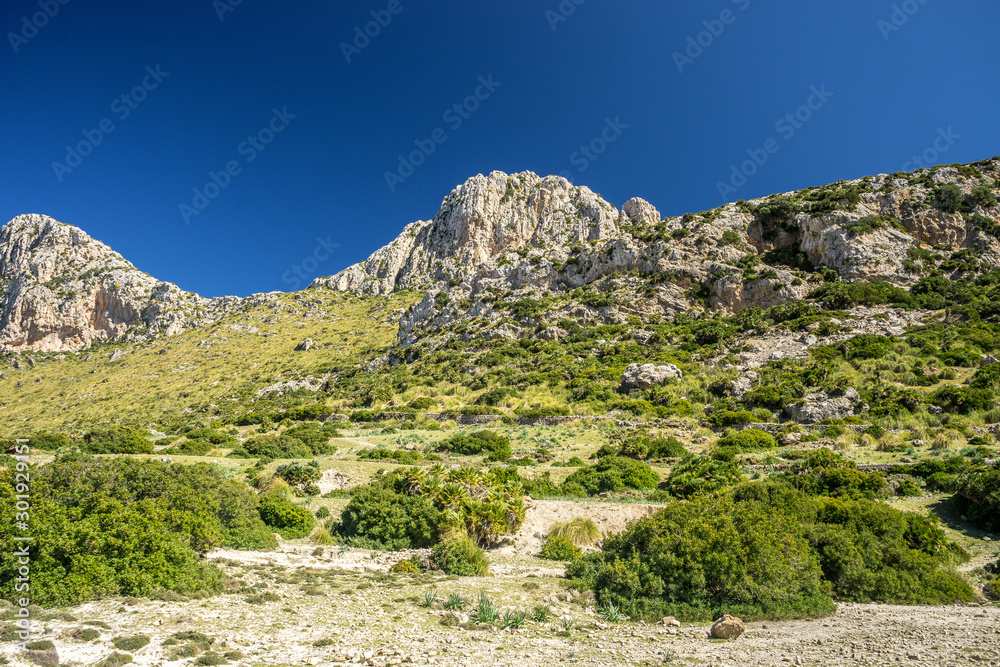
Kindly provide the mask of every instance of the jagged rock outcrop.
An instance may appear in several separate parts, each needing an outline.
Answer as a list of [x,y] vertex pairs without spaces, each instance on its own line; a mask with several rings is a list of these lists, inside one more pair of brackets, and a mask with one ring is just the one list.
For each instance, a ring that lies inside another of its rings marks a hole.
[[92,238],[80,229],[43,215],[31,214],[15,217],[0,230],[0,352],[41,351],[46,352],[73,351],[89,347],[95,341],[119,340],[159,334],[172,335],[185,329],[212,321],[241,304],[242,300],[232,297],[206,299],[143,273],[106,245]]
[[[530,172],[472,177],[446,197],[434,219],[409,224],[398,238],[361,263],[312,284],[363,294],[384,294],[400,288],[428,288],[427,297],[400,318],[399,343],[405,346],[457,322],[470,322],[461,336],[468,341],[485,333],[504,338],[515,328],[538,327],[538,336],[549,340],[552,324],[565,318],[584,323],[622,324],[634,317],[645,319],[703,310],[739,311],[751,307],[766,308],[805,297],[823,278],[797,270],[803,264],[832,268],[846,281],[884,280],[908,288],[923,275],[911,260],[914,252],[929,247],[975,250],[976,261],[987,267],[1000,265],[1000,241],[958,213],[949,213],[933,204],[935,188],[954,182],[967,194],[978,185],[996,183],[1000,159],[961,168],[943,167],[917,175],[879,175],[786,195],[797,202],[795,214],[777,228],[753,210],[764,199],[725,205],[712,211],[663,219],[655,207],[639,197],[628,200],[620,211],[586,187],[578,187],[557,176],[540,177]],[[572,296],[548,304],[545,314],[511,305],[555,295]],[[1000,210],[972,204],[966,213],[997,222]],[[813,206],[815,192],[846,193],[832,205]],[[585,298],[574,291],[582,287],[610,298]],[[874,226],[861,223],[874,217],[881,219]]]
[[854,415],[863,405],[859,393],[853,388],[848,387],[841,395],[833,396],[821,391],[807,396],[800,402],[793,403],[785,407],[785,411],[793,421],[800,423],[816,423],[828,419],[842,419]]
[[660,365],[650,364],[630,364],[622,374],[620,385],[622,391],[628,393],[632,391],[648,389],[656,385],[661,385],[672,379],[681,379],[683,375],[679,368],[672,364]]

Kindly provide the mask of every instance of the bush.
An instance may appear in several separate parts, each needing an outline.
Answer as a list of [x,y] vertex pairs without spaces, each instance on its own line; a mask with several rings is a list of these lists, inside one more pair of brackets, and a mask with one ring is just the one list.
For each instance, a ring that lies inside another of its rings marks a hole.
[[757,429],[746,429],[721,437],[716,444],[716,447],[721,448],[733,449],[738,452],[777,448],[778,444],[774,437],[768,433]]
[[548,560],[569,561],[575,560],[582,557],[582,551],[572,541],[565,537],[550,534],[546,540],[539,554],[539,558]]
[[970,199],[976,204],[983,207],[990,208],[997,205],[997,201],[990,186],[979,185],[972,188],[970,195]]
[[738,467],[730,461],[722,461],[689,454],[673,468],[667,478],[660,486],[663,491],[677,498],[689,498],[696,495],[714,493],[738,484],[746,479]]
[[236,458],[294,459],[303,459],[313,457],[313,452],[307,445],[297,438],[284,435],[268,435],[252,438],[233,450],[228,456]]
[[747,620],[766,618],[812,617],[831,614],[835,609],[815,556],[794,522],[760,503],[735,503],[729,498],[702,498],[683,503],[672,503],[649,518],[640,519],[622,533],[606,538],[602,553],[586,557],[568,566],[567,576],[582,576],[592,583],[600,605],[614,604],[633,618],[652,620],[668,615],[691,621],[709,621],[729,612]]
[[489,572],[489,561],[484,551],[465,533],[457,532],[448,536],[432,548],[431,562],[448,575],[465,576],[487,576]]
[[956,494],[954,498],[958,508],[979,526],[992,531],[1000,531],[1000,463],[994,463],[991,467],[977,466],[959,475],[955,483]]
[[437,444],[437,451],[444,451],[464,455],[476,455],[484,453],[488,461],[505,461],[511,457],[510,441],[507,437],[488,430],[481,430],[468,434],[457,434]]
[[341,536],[358,540],[376,549],[393,550],[430,547],[436,542],[442,514],[429,499],[410,496],[382,486],[369,485],[358,488],[352,492],[351,499],[343,511],[337,531]]
[[733,411],[725,409],[713,410],[707,418],[710,424],[717,428],[722,428],[742,425],[756,421],[756,419],[752,413],[748,411]]
[[123,651],[134,652],[146,646],[150,643],[150,637],[143,635],[138,635],[127,637],[116,637],[111,641],[115,648]]
[[390,569],[390,573],[403,574],[420,574],[421,570],[419,564],[409,559],[404,559],[395,563]]
[[882,494],[887,485],[884,475],[877,473],[867,473],[856,470],[856,465],[828,449],[823,448],[810,453],[793,465],[792,469],[784,474],[784,478],[794,487],[808,495],[874,499]]
[[406,407],[418,411],[425,411],[435,409],[438,407],[436,401],[428,397],[420,397],[410,402]]
[[628,458],[619,456],[610,456],[601,459],[595,464],[577,470],[567,477],[563,484],[563,489],[576,484],[591,496],[606,492],[619,492],[627,489],[649,490],[654,488],[660,479],[648,464]]
[[518,393],[515,389],[508,387],[499,387],[483,393],[476,399],[476,403],[480,405],[493,406],[495,407],[508,398],[517,397]]
[[81,450],[93,454],[145,454],[154,452],[153,444],[142,435],[136,432],[116,429],[96,429],[88,432],[84,435]]
[[306,445],[314,456],[320,456],[333,453],[336,449],[328,442],[332,438],[341,437],[334,424],[330,423],[321,424],[317,423],[305,423],[286,430],[282,435],[294,438]]
[[[198,590],[217,591],[222,583],[221,573],[213,564],[200,560],[199,556],[216,547],[271,549],[277,544],[257,513],[257,497],[240,482],[226,479],[217,467],[205,464],[187,466],[153,461],[84,458],[71,461],[50,463],[31,469],[32,529],[35,541],[31,547],[33,601],[43,605],[70,605],[114,595],[145,596],[160,588],[182,593]],[[13,544],[16,491],[9,479],[0,479],[0,542]],[[0,598],[12,597],[18,563],[12,552],[0,555]]]
[[322,473],[319,467],[319,462],[314,460],[305,465],[300,462],[294,462],[278,466],[275,475],[289,484],[296,487],[312,495],[317,495],[318,490],[314,484],[322,478]]
[[989,388],[961,387],[953,385],[943,387],[931,396],[931,400],[948,412],[966,414],[976,411],[984,411],[994,407],[996,394]]
[[286,540],[301,538],[309,534],[315,524],[315,519],[309,510],[293,503],[280,493],[276,492],[269,492],[261,495],[260,500],[259,514],[264,523],[273,528]]
[[934,194],[935,201],[940,208],[945,211],[951,213],[957,213],[963,208],[965,196],[958,184],[948,183],[937,188]]

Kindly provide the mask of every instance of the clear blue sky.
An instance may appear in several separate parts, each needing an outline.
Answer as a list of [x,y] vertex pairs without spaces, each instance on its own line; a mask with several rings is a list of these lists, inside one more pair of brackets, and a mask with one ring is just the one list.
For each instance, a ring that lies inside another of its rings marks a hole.
[[[732,200],[899,169],[926,150],[940,163],[969,162],[999,154],[1000,5],[993,0],[905,1],[845,0],[769,3],[762,0],[658,1],[555,0],[491,2],[398,0],[282,3],[248,0],[148,0],[138,3],[72,0],[6,0],[0,10],[0,124],[0,218],[5,221],[23,212],[43,213],[82,228],[151,274],[207,296],[294,289],[292,267],[305,265],[307,278],[335,273],[393,239],[407,222],[433,217],[443,197],[470,176],[494,170],[565,174],[619,206],[632,196],[645,197],[667,215],[702,210],[722,204],[719,185],[752,154],[768,160],[726,198]],[[410,174],[397,157],[417,150],[418,139],[435,150]],[[66,150],[89,139],[101,142],[78,160]],[[225,188],[208,187],[211,200],[196,200],[193,190],[211,184],[210,171]],[[377,36],[344,49],[373,20],[367,29]],[[387,184],[387,170],[407,177]],[[580,148],[604,149],[586,158]]]

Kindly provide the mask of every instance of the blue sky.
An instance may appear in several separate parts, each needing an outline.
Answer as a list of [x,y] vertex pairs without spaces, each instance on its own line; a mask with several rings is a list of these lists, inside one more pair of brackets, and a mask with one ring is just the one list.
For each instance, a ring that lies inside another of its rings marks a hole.
[[562,173],[620,206],[631,196],[643,196],[666,214],[697,212],[733,200],[915,166],[912,157],[946,163],[975,161],[1000,153],[998,3],[981,0],[822,0],[805,3],[723,0],[689,2],[573,0],[482,2],[399,0],[276,3],[256,0],[151,0],[140,3],[71,0],[7,0],[0,11],[0,123],[0,219],[35,211],[78,226],[123,254],[145,272],[207,296],[302,288],[316,275],[329,275],[363,258],[395,237],[407,222],[432,218],[444,196],[470,176],[495,170]]

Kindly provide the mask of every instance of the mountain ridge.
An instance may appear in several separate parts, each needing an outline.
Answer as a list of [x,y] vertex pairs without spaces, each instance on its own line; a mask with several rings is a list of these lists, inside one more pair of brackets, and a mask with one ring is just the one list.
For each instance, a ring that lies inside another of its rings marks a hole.
[[[912,256],[924,247],[974,251],[980,266],[1000,266],[1000,243],[993,231],[999,223],[996,209],[979,203],[972,194],[984,188],[994,197],[1000,185],[1000,157],[974,163],[862,178],[725,205],[712,210],[664,218],[650,202],[633,197],[619,209],[585,186],[576,186],[560,176],[539,176],[531,172],[478,174],[452,190],[431,220],[408,223],[397,237],[364,260],[333,275],[315,279],[307,290],[322,287],[359,295],[385,296],[401,289],[427,289],[426,298],[401,315],[397,342],[404,347],[458,322],[475,322],[463,335],[512,337],[564,318],[609,323],[695,311],[735,312],[752,307],[765,308],[803,298],[828,271],[847,281],[884,281],[907,288],[920,278]],[[161,337],[205,325],[239,309],[272,299],[274,293],[208,299],[143,273],[114,250],[75,227],[36,213],[16,217],[0,229],[0,351],[76,351],[98,342]],[[510,317],[513,304],[555,298],[562,301],[544,317]],[[949,208],[939,200],[944,189],[963,201]]]

